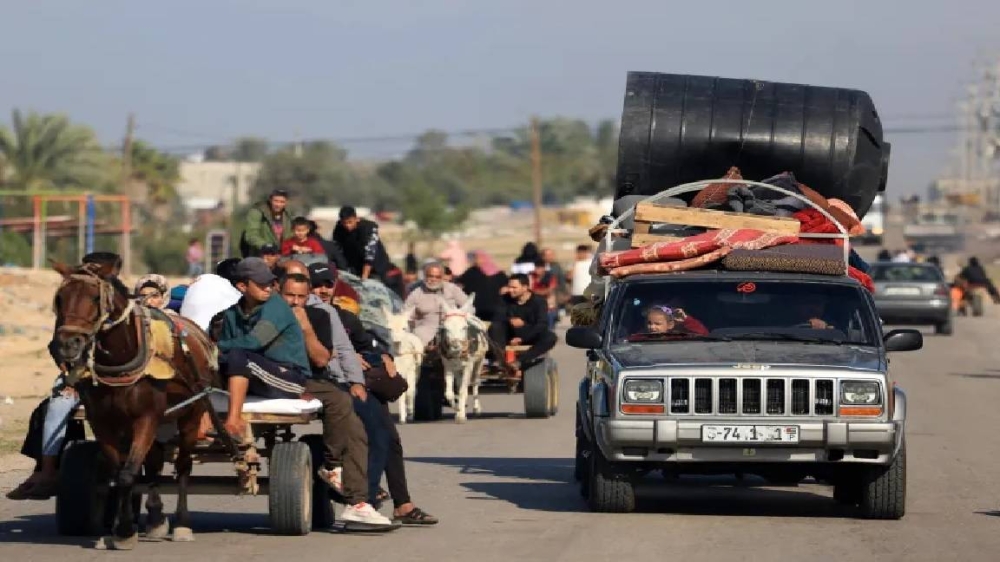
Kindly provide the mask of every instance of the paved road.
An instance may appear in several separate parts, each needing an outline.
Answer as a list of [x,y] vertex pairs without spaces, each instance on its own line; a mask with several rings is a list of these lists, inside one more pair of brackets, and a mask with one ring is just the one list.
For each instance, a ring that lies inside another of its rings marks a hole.
[[859,521],[832,501],[828,488],[807,484],[792,488],[738,487],[727,478],[670,485],[652,476],[640,496],[640,513],[624,515],[589,514],[572,481],[573,393],[582,364],[579,353],[561,346],[555,353],[562,367],[563,411],[553,420],[528,420],[506,415],[521,410],[519,396],[498,395],[485,397],[486,417],[460,426],[449,421],[405,426],[403,432],[412,489],[419,504],[443,519],[438,528],[402,529],[383,537],[317,533],[304,537],[276,537],[267,535],[266,498],[193,497],[197,543],[142,543],[134,554],[108,553],[90,550],[91,541],[62,538],[54,535],[53,502],[0,502],[0,560],[91,560],[140,556],[142,560],[175,560],[181,557],[219,562],[231,560],[351,560],[434,561],[634,560],[655,558],[681,560],[996,560],[1000,549],[1000,496],[996,483],[1000,453],[1000,347],[995,339],[1000,318],[961,319],[954,337],[927,336],[925,351],[894,356],[893,367],[910,397],[908,514],[899,522]]

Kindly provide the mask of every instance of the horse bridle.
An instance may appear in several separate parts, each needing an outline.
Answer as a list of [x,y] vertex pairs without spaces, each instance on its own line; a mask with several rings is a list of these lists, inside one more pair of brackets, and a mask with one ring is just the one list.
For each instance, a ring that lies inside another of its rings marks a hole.
[[[111,318],[114,307],[115,290],[111,283],[103,279],[91,268],[84,267],[65,278],[56,293],[57,297],[62,290],[72,281],[77,281],[89,285],[97,285],[99,289],[98,319],[89,329],[81,326],[73,326],[61,325],[57,328],[56,333],[78,334],[85,337],[85,352],[88,356],[88,367],[93,371],[95,367],[94,348],[96,344],[96,339],[99,334],[110,330],[124,322],[128,321],[134,309],[134,303],[131,299],[127,299],[127,304],[119,316],[115,320]],[[56,308],[54,302],[52,307]]]

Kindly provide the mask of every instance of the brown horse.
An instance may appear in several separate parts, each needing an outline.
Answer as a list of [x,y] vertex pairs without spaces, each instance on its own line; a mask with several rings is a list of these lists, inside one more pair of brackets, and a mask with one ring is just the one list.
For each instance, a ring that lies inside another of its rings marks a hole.
[[[137,542],[136,518],[138,514],[133,512],[133,487],[141,467],[149,481],[146,506],[148,512],[147,538],[165,539],[170,529],[156,483],[165,462],[162,447],[152,447],[161,423],[175,421],[178,429],[177,457],[174,463],[178,482],[178,500],[173,535],[175,541],[193,540],[187,504],[187,497],[193,450],[196,445],[200,419],[211,407],[208,399],[196,400],[166,416],[169,408],[193,397],[217,379],[216,351],[205,332],[188,319],[141,306],[131,301],[127,288],[108,269],[96,264],[85,264],[75,268],[55,263],[53,268],[64,277],[54,299],[57,327],[54,337],[58,354],[67,372],[67,379],[78,391],[90,425],[110,470],[108,476],[115,475],[110,484],[116,489],[117,506],[113,534],[100,540],[97,548],[132,549]],[[151,325],[155,323],[168,334],[166,350],[154,349]],[[149,374],[152,362],[159,360],[167,372],[166,377],[152,378]]]

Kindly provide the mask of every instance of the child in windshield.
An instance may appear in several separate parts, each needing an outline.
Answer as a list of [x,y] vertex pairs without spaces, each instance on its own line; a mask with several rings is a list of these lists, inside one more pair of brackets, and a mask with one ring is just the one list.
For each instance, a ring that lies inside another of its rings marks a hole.
[[687,316],[683,309],[677,308],[672,308],[661,305],[654,305],[647,311],[646,316],[647,332],[653,334],[682,333],[682,323],[686,320]]
[[682,308],[663,305],[653,305],[645,312],[646,326],[645,331],[634,335],[628,339],[632,341],[644,339],[656,339],[666,335],[707,335],[708,331],[702,323],[687,314]]

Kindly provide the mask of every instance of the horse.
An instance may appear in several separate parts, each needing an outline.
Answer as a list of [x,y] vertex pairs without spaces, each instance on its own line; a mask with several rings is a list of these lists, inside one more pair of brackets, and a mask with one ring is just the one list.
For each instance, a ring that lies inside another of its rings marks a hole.
[[171,530],[156,483],[165,463],[162,447],[153,447],[158,428],[164,423],[176,422],[179,435],[175,468],[179,490],[172,540],[182,542],[194,540],[187,503],[193,451],[197,443],[200,421],[206,411],[210,412],[218,434],[225,433],[207,400],[198,400],[166,416],[167,409],[193,397],[218,378],[217,351],[205,332],[189,319],[136,304],[121,281],[107,268],[93,263],[74,267],[55,262],[52,267],[64,277],[52,301],[57,318],[54,345],[69,383],[78,391],[87,419],[103,453],[104,469],[115,474],[110,484],[116,491],[115,517],[112,535],[100,538],[97,549],[131,550],[137,545],[137,513],[133,513],[133,489],[140,467],[150,479],[147,495],[147,539],[165,539]]
[[402,399],[398,401],[398,415],[400,424],[406,424],[409,412],[414,411],[416,393],[421,365],[423,361],[424,351],[421,340],[409,330],[409,324],[413,309],[408,309],[399,314],[393,314],[389,308],[383,305],[382,310],[389,328],[393,345],[393,354],[397,373],[405,379],[408,385],[407,391]]
[[[488,342],[485,326],[474,314],[473,303],[475,295],[471,294],[463,306],[456,308],[445,302],[443,320],[440,328],[439,347],[445,374],[445,397],[455,410],[455,423],[464,423],[467,418],[466,410],[469,386],[473,388],[473,414],[478,415],[482,412],[479,400],[479,388],[481,371],[488,348]],[[458,396],[454,396],[457,378]]]

